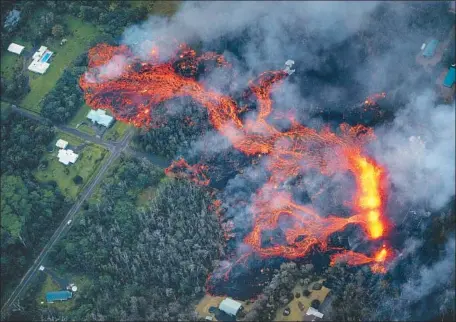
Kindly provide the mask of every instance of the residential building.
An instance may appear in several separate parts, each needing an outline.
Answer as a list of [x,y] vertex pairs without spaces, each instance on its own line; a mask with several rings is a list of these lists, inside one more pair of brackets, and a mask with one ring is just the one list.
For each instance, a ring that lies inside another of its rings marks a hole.
[[56,146],[61,149],[66,149],[67,145],[68,147],[68,142],[64,140],[60,139],[58,139],[56,143]]
[[69,165],[67,164],[72,163],[74,164],[78,158],[79,155],[74,153],[72,150],[68,150],[60,149],[58,153],[59,162],[64,163],[62,164]]
[[439,41],[435,39],[432,39],[429,43],[425,45],[423,52],[422,50],[422,55],[427,58],[431,58],[435,55],[437,48],[439,44]]
[[103,126],[107,128],[113,123],[114,119],[112,116],[107,115],[105,110],[97,109],[99,110],[92,110],[87,114],[87,118],[91,120],[92,122]]
[[322,319],[324,315],[324,314],[320,312],[316,309],[312,307],[309,307],[307,311],[303,317],[303,321],[318,321]]
[[72,293],[69,291],[53,291],[55,292],[50,292],[46,293],[46,299],[47,303],[53,303],[56,301],[64,301],[72,298]]
[[20,55],[25,47],[17,44],[15,43],[11,43],[8,48],[7,50],[10,52],[14,53],[18,55]]
[[219,308],[222,311],[232,316],[236,316],[238,313],[242,308],[242,304],[230,298],[226,298],[220,303]]
[[47,61],[49,60],[53,53],[54,52],[49,51],[47,47],[43,46],[41,46],[39,50],[33,54],[32,59],[33,57],[33,62],[29,65],[28,69],[33,72],[39,73],[40,74],[44,74],[49,67],[50,65]]

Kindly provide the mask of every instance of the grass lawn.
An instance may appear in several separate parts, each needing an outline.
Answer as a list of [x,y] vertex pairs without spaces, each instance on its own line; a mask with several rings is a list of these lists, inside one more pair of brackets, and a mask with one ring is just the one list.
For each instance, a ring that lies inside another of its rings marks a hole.
[[157,15],[172,16],[177,10],[181,2],[182,1],[159,1],[139,0],[130,1],[133,7],[141,7],[147,10],[149,14]]
[[74,292],[72,298],[66,301],[57,301],[53,303],[46,303],[46,292],[59,291],[60,289],[59,285],[55,283],[49,275],[43,272],[39,272],[39,274],[46,274],[46,278],[36,298],[37,304],[42,307],[46,306],[49,308],[55,308],[61,311],[67,311],[71,310],[74,306],[76,301],[80,295],[85,291],[87,291],[91,284],[89,279],[83,276],[76,276],[71,278],[70,282],[75,284],[78,288],[77,292]]
[[73,118],[69,123],[69,126],[76,128],[77,125],[82,122],[84,121],[88,124],[83,124],[78,127],[77,129],[82,132],[84,132],[90,135],[95,135],[95,132],[89,124],[92,122],[86,118],[88,117],[86,117],[90,110],[90,106],[89,108],[86,104],[83,104],[79,109],[75,116]]
[[15,74],[17,70],[21,70],[22,69],[22,65],[23,57],[7,51],[5,51],[1,56],[1,77],[2,77],[8,80],[12,80],[14,75]]
[[6,50],[2,53],[1,58],[1,63],[0,68],[1,76],[8,80],[12,79],[15,73],[16,68],[17,69],[21,70],[23,66],[22,65],[24,52],[32,50],[32,45],[28,42],[22,40],[18,38],[15,38],[11,41],[25,47],[21,55],[14,54]]
[[121,138],[122,138],[125,132],[129,126],[128,124],[120,121],[115,121],[114,125],[109,128],[104,135],[103,138],[110,141],[117,141]]
[[54,54],[51,59],[50,66],[44,75],[33,73],[29,71],[30,77],[30,86],[31,90],[21,102],[21,106],[35,112],[40,112],[40,103],[49,91],[53,88],[65,69],[81,54],[88,49],[89,43],[99,35],[98,29],[93,25],[84,22],[74,17],[68,16],[65,19],[68,33],[63,36],[69,41],[61,47],[58,39],[49,44],[42,44],[49,48]]
[[[49,165],[44,169],[39,169],[34,172],[35,178],[39,181],[43,182],[50,181],[55,181],[64,194],[74,200],[78,194],[89,180],[93,174],[97,171],[103,159],[107,154],[108,151],[100,146],[90,143],[83,147],[82,151],[78,152],[79,156],[75,164],[70,164],[67,166],[59,162],[57,156],[58,150],[56,147],[53,152],[46,152],[43,158],[47,160]],[[63,133],[59,133],[56,138],[56,140],[60,138],[68,141],[70,146],[77,146],[86,143],[76,137]],[[73,181],[73,179],[77,174],[83,178],[83,183],[77,186]]]

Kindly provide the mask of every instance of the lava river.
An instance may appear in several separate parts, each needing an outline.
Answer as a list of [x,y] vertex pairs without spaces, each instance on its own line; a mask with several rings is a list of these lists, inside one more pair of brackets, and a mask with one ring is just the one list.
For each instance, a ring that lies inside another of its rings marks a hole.
[[[270,174],[268,181],[256,192],[251,208],[254,215],[254,225],[243,241],[251,250],[263,258],[278,257],[293,259],[305,256],[313,246],[319,245],[321,250],[328,249],[328,237],[335,232],[343,230],[349,224],[361,225],[370,239],[377,240],[385,237],[388,225],[384,212],[385,188],[385,170],[371,158],[363,153],[363,146],[374,137],[373,130],[362,125],[352,126],[341,124],[337,135],[327,127],[319,131],[303,126],[290,117],[291,126],[285,131],[279,130],[266,121],[274,109],[270,91],[288,76],[284,71],[266,71],[249,84],[250,92],[255,96],[257,103],[257,119],[243,122],[239,115],[241,109],[231,97],[207,89],[193,77],[202,61],[211,60],[218,66],[228,65],[221,55],[207,53],[198,57],[194,51],[182,44],[175,58],[165,62],[160,62],[157,49],[152,50],[148,62],[135,57],[128,47],[100,44],[89,51],[89,69],[80,79],[80,86],[84,91],[86,103],[94,109],[109,109],[116,119],[133,124],[138,127],[148,127],[151,122],[151,110],[163,102],[178,97],[189,97],[206,108],[213,127],[229,139],[235,148],[247,155],[267,155],[267,169]],[[348,219],[334,215],[321,217],[312,206],[299,204],[294,201],[291,194],[280,187],[285,180],[311,169],[316,169],[324,175],[331,175],[337,172],[352,172],[356,182],[356,192],[350,202],[352,214]],[[341,260],[353,265],[369,264],[374,272],[383,272],[386,261],[392,251],[383,246],[370,256],[356,252],[340,249],[331,257],[331,264]],[[288,217],[292,225],[285,230],[286,243],[262,246],[262,232],[276,228],[282,215]],[[192,168],[181,159],[169,168],[166,173],[171,173],[177,167]],[[113,65],[122,71],[114,76],[104,71]],[[208,184],[205,177],[194,181],[203,184]]]

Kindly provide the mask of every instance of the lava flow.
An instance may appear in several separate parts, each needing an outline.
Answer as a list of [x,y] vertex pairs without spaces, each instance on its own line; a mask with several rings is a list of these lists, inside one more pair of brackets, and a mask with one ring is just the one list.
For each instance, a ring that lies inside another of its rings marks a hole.
[[[382,167],[363,153],[363,145],[374,137],[373,130],[360,125],[352,126],[341,124],[337,135],[327,127],[319,131],[303,126],[291,118],[291,127],[286,131],[280,131],[266,121],[273,111],[271,96],[272,89],[289,75],[283,71],[268,71],[261,74],[256,80],[249,83],[249,92],[257,99],[257,119],[243,122],[239,115],[242,111],[231,97],[207,89],[193,77],[204,61],[215,60],[218,66],[227,65],[222,56],[210,53],[197,57],[194,51],[183,45],[175,58],[160,64],[156,58],[158,52],[154,50],[149,61],[141,61],[125,46],[115,47],[99,45],[89,51],[89,71],[80,78],[80,85],[84,92],[87,104],[96,109],[109,109],[118,120],[131,123],[138,127],[149,127],[151,120],[151,110],[163,102],[178,97],[189,97],[207,109],[210,121],[214,128],[227,137],[235,148],[247,155],[268,155],[267,169],[270,174],[268,181],[257,191],[251,207],[254,217],[253,228],[244,240],[253,252],[264,258],[275,256],[290,259],[296,259],[307,255],[313,246],[319,245],[321,250],[328,249],[327,241],[329,236],[351,224],[361,225],[370,239],[379,239],[385,236],[387,229],[387,222],[384,216],[384,171]],[[332,215],[325,218],[319,215],[315,209],[308,205],[301,205],[294,201],[291,194],[279,188],[286,179],[301,174],[308,169],[315,169],[326,175],[349,171],[355,176],[357,189],[354,199],[351,203],[353,215],[347,218]],[[389,250],[383,247],[373,257],[349,251],[334,255],[331,261],[345,260],[354,265],[369,264],[373,271],[381,272]],[[201,184],[208,184],[209,180],[204,174],[206,167],[199,165],[190,166],[183,159],[177,161],[167,170],[168,174],[184,169],[191,180]],[[292,225],[283,230],[285,241],[263,244],[262,239],[263,233],[279,228],[279,220],[284,217],[288,218]],[[123,55],[128,61],[119,76],[108,79],[102,71],[115,55]],[[245,260],[246,253],[240,259]]]

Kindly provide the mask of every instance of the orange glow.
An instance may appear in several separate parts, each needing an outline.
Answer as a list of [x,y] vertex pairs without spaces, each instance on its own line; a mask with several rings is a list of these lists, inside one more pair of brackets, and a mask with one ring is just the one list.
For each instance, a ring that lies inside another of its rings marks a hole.
[[[215,61],[219,67],[230,66],[221,55],[206,52],[197,58],[196,52],[184,44],[180,46],[176,58],[164,63],[153,62],[141,63],[141,70],[129,68],[117,79],[99,79],[97,67],[107,63],[113,55],[124,55],[133,60],[137,60],[126,46],[114,47],[102,44],[89,50],[89,71],[81,77],[79,83],[84,92],[86,103],[93,108],[109,109],[116,119],[141,127],[149,127],[152,121],[151,111],[163,102],[178,97],[190,97],[196,102],[207,109],[209,120],[213,127],[229,139],[234,147],[248,156],[268,155],[267,169],[271,175],[268,180],[256,193],[250,206],[254,216],[252,229],[243,241],[256,253],[265,258],[275,256],[293,259],[306,256],[314,246],[319,245],[322,250],[327,249],[327,241],[330,235],[345,228],[349,223],[363,226],[370,238],[377,239],[384,236],[386,220],[383,215],[383,192],[381,186],[384,179],[382,167],[363,154],[363,145],[374,138],[373,129],[360,125],[352,126],[341,124],[337,135],[327,127],[318,131],[299,124],[290,112],[291,127],[285,132],[280,131],[266,121],[274,110],[270,92],[287,77],[287,73],[281,70],[264,72],[256,79],[249,82],[249,89],[258,102],[257,118],[243,123],[239,115],[242,110],[231,97],[207,89],[192,77],[196,75],[200,63],[207,60]],[[312,206],[296,204],[290,193],[281,189],[285,180],[311,169],[319,170],[322,175],[331,175],[337,172],[352,172],[356,180],[356,195],[352,203],[354,214],[348,218],[333,216],[321,217]],[[206,185],[210,182],[206,174],[207,166],[199,164],[191,165],[181,159],[174,162],[165,172],[169,175],[187,178],[198,184]],[[289,218],[292,226],[283,230],[286,242],[272,242],[267,247],[262,244],[262,232],[277,229],[281,217]],[[363,254],[346,251],[332,257],[332,263],[342,258],[348,258],[348,262],[353,265],[371,264],[372,269],[379,270],[377,261]],[[376,258],[383,260],[387,257],[382,249]],[[244,261],[247,255],[243,254],[238,261]],[[329,165],[329,160],[338,160]]]

